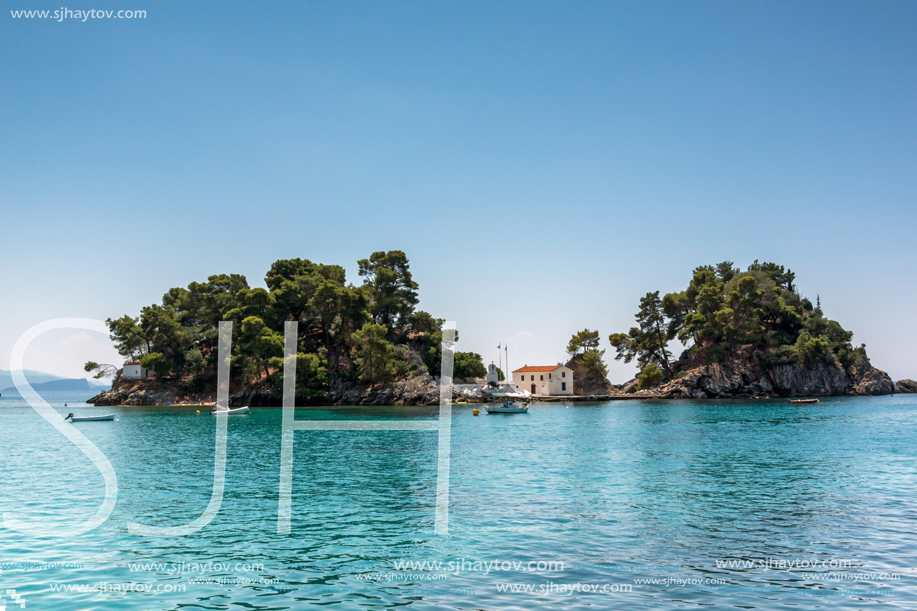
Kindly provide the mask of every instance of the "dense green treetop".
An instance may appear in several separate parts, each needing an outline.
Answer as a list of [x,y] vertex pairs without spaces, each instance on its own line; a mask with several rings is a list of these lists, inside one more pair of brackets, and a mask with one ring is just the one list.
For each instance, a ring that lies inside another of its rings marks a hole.
[[374,322],[385,325],[389,330],[406,325],[418,301],[417,291],[418,285],[413,280],[405,253],[401,251],[374,252],[370,258],[358,261],[359,275],[365,279],[364,287],[369,298],[369,306]]
[[454,366],[453,379],[483,378],[487,375],[487,371],[479,354],[470,352],[456,352],[454,358]]
[[571,357],[575,357],[581,355],[588,350],[597,349],[600,343],[600,336],[599,331],[592,331],[588,329],[584,330],[573,334],[568,344],[566,351]]
[[[107,321],[111,337],[121,355],[155,371],[157,375],[181,381],[189,391],[202,390],[215,373],[219,321],[234,321],[232,363],[234,379],[249,382],[272,380],[278,389],[282,378],[284,321],[299,321],[297,391],[301,394],[320,393],[349,382],[381,383],[405,377],[426,369],[438,376],[443,321],[415,308],[418,302],[418,285],[413,280],[406,254],[401,251],[377,252],[358,262],[362,285],[347,284],[345,270],[339,265],[326,265],[299,258],[275,261],[265,276],[265,288],[251,288],[243,275],[223,274],[210,276],[206,282],[192,282],[185,288],[169,288],[160,304],[145,305],[137,318],[127,315]],[[479,355],[470,353],[456,353],[456,368],[473,378],[484,369]],[[101,371],[103,367],[91,362],[86,370]]]

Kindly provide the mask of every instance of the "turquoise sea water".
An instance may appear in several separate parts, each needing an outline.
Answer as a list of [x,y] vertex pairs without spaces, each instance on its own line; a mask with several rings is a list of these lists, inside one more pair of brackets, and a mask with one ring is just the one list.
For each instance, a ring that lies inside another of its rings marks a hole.
[[[63,414],[117,413],[117,421],[75,425],[107,455],[118,476],[118,502],[107,523],[80,537],[27,536],[0,527],[0,593],[9,609],[18,609],[7,590],[21,596],[26,609],[296,609],[317,605],[340,609],[407,607],[414,609],[816,609],[917,609],[917,396],[830,399],[816,405],[791,406],[785,401],[632,402],[535,405],[528,415],[472,415],[473,405],[455,406],[452,424],[449,536],[434,535],[438,440],[436,433],[412,431],[299,431],[295,432],[292,533],[277,535],[281,410],[265,409],[229,419],[228,475],[222,507],[213,522],[192,536],[164,538],[128,535],[127,521],[170,527],[194,520],[207,507],[212,487],[215,419],[187,408],[100,408],[73,404],[88,397],[47,393],[47,399]],[[103,478],[90,461],[19,398],[1,397],[0,408],[0,510],[64,525],[94,515],[104,496]],[[339,408],[297,410],[297,419],[437,418],[438,408]]]

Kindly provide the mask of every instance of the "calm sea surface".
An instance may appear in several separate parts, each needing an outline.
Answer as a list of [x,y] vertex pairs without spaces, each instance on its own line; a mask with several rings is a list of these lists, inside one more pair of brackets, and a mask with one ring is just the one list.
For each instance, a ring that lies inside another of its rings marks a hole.
[[[129,535],[127,521],[171,527],[195,520],[206,508],[212,492],[215,419],[192,408],[98,408],[84,405],[85,396],[47,392],[46,398],[62,415],[116,413],[117,421],[74,424],[107,455],[118,476],[118,498],[112,516],[99,528],[79,537],[26,536],[0,526],[0,607],[11,609],[298,609],[316,605],[339,609],[676,609],[916,609],[917,598],[917,396],[828,399],[816,405],[791,406],[785,401],[632,402],[534,405],[529,414],[472,416],[473,405],[455,405],[452,422],[449,536],[434,536],[438,435],[421,431],[299,431],[295,432],[291,535],[277,535],[281,410],[263,409],[229,420],[226,490],[220,511],[210,524],[192,536],[160,538]],[[0,402],[0,511],[63,526],[94,516],[104,497],[103,477],[93,464],[19,397],[1,397]],[[338,408],[297,410],[297,419],[437,419],[438,408]]]

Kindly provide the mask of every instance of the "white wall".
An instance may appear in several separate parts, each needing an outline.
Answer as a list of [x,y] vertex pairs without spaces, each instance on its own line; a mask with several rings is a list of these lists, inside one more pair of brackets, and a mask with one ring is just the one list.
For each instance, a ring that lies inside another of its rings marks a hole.
[[142,377],[141,365],[137,364],[126,364],[123,366],[122,377],[124,379],[141,379]]
[[140,364],[124,364],[122,372],[122,379],[134,380],[152,376],[155,373],[150,369],[144,369]]
[[565,366],[561,366],[553,372],[550,387],[550,395],[573,395],[573,371]]

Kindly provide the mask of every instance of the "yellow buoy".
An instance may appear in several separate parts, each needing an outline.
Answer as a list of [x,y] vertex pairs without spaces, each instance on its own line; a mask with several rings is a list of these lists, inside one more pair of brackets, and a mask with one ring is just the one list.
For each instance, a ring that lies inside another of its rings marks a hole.
[[200,414],[200,410],[196,410],[196,413]]
[[480,415],[479,414],[479,411],[476,407],[473,411],[473,415],[476,416]]

